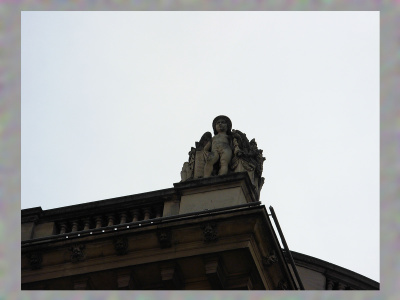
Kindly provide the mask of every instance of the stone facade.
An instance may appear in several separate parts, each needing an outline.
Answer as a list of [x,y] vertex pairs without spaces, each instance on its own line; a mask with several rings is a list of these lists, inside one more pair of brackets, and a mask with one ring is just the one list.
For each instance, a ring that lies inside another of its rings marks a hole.
[[[296,290],[299,286],[284,252],[280,246],[265,207],[256,200],[256,193],[247,172],[230,174],[176,183],[173,188],[48,210],[37,208],[22,210],[21,286],[22,290],[66,290],[79,289],[112,290],[120,289],[153,290],[180,289],[191,290],[232,289],[263,290]],[[372,290],[380,288],[378,283],[353,272],[314,258],[291,251],[305,289],[327,290],[332,289]],[[221,189],[226,191],[225,200],[218,201]],[[194,204],[197,200],[204,205]]]
[[[21,277],[23,290],[38,289],[64,290],[75,289],[137,289],[141,290],[178,289],[196,290],[221,289],[281,289],[281,282],[287,282],[287,289],[297,289],[285,261],[264,206],[256,201],[256,194],[247,173],[232,173],[224,175],[173,184],[175,188],[43,211],[39,208],[22,210],[22,236]],[[264,266],[263,259],[273,254],[277,256],[278,262],[271,266]],[[220,194],[221,189],[225,191],[225,195]]]

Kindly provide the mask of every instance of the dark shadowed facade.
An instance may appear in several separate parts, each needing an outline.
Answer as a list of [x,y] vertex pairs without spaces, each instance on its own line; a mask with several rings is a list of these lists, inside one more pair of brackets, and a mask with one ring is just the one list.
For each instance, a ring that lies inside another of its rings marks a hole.
[[379,283],[346,269],[300,253],[291,252],[296,266],[292,266],[289,253],[281,247],[265,206],[258,201],[264,180],[261,176],[264,158],[254,139],[249,142],[244,133],[232,129],[231,121],[226,116],[219,116],[213,121],[214,137],[207,131],[189,153],[189,158],[182,168],[181,182],[174,184],[172,188],[47,210],[43,210],[39,207],[22,210],[22,225],[21,277],[23,290],[71,290],[75,289],[112,290],[120,289],[145,290],[297,290],[303,285],[305,290],[379,290]]

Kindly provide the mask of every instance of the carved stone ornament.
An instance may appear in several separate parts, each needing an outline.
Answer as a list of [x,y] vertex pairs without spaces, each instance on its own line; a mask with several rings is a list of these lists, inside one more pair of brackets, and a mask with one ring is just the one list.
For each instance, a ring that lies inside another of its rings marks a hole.
[[167,248],[171,247],[172,243],[171,244],[171,239],[172,235],[170,230],[159,230],[157,233],[159,243],[161,248]]
[[209,223],[203,224],[201,228],[203,229],[204,240],[205,242],[209,242],[218,240],[217,230],[216,227],[216,223],[213,222]]
[[282,279],[282,280],[279,281],[277,288],[279,290],[286,290],[288,289],[288,285],[286,281]]
[[264,178],[262,177],[264,157],[263,156],[263,150],[258,149],[255,139],[249,141],[245,134],[239,130],[232,129],[232,121],[226,116],[220,115],[213,120],[212,125],[214,136],[209,132],[204,133],[199,142],[195,142],[195,147],[191,147],[188,161],[183,164],[181,175],[181,182],[206,177],[223,175],[235,172],[247,172],[258,195],[264,183]]
[[116,237],[114,240],[114,247],[116,251],[117,255],[122,255],[127,254],[128,250],[128,242],[127,238],[123,236],[124,237]]
[[85,252],[84,254],[85,245],[81,244],[75,244],[71,246],[70,246],[69,250],[71,251],[71,255],[70,255],[72,263],[73,262],[78,262],[84,260],[86,257]]
[[28,255],[30,266],[32,270],[41,269],[42,267],[42,262],[43,258],[42,253],[36,252],[28,254]]
[[278,261],[278,260],[277,256],[276,256],[274,251],[272,251],[270,256],[266,257],[265,256],[262,260],[263,265],[267,267],[269,267]]

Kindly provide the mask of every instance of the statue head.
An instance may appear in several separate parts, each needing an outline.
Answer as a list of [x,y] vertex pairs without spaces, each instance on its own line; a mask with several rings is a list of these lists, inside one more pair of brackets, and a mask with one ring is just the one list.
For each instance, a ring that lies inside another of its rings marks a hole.
[[231,134],[232,124],[231,120],[226,116],[222,115],[219,115],[214,119],[212,124],[213,130],[215,135],[219,133],[218,132],[216,128],[217,122],[221,120],[225,122],[227,126],[226,134]]

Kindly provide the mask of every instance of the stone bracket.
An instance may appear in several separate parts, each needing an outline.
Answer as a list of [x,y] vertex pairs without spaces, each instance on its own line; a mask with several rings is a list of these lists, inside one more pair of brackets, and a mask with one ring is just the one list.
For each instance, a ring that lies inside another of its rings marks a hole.
[[174,262],[166,262],[168,263],[163,263],[160,268],[161,270],[161,276],[164,288],[167,290],[178,290],[183,289],[184,285],[184,281],[178,265]]
[[209,281],[212,288],[212,289],[216,290],[220,290],[224,289],[226,281],[227,276],[222,265],[222,262],[219,256],[215,255],[211,256],[208,256],[204,258],[204,262],[206,275]]

